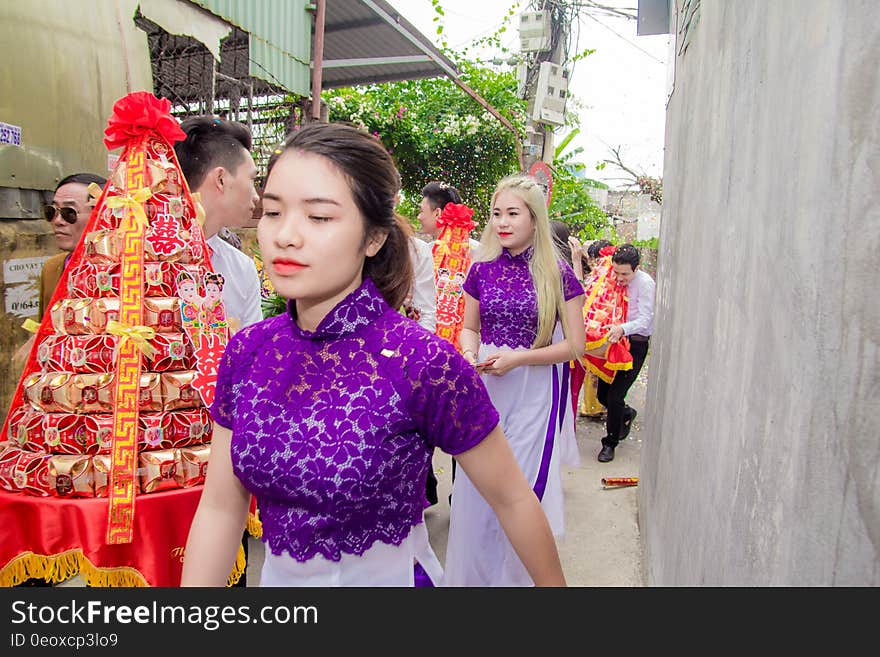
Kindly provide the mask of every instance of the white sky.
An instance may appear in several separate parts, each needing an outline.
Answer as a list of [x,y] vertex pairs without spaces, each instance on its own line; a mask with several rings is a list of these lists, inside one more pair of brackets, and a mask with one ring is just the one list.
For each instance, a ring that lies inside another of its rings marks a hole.
[[[595,15],[595,19],[582,19],[579,30],[572,29],[572,42],[578,50],[595,49],[595,53],[575,63],[569,89],[583,107],[580,111],[581,133],[571,144],[585,148],[579,158],[587,167],[587,176],[603,181],[613,188],[621,185],[625,174],[609,164],[602,172],[594,170],[595,164],[611,156],[610,147],[621,147],[622,161],[632,169],[654,176],[662,176],[665,114],[670,35],[636,36],[636,21]],[[519,52],[517,16],[529,3],[525,0],[439,0],[445,12],[445,34],[450,46],[458,51],[478,38],[492,34],[501,24],[509,8],[515,4],[520,6],[502,41],[513,52]],[[435,15],[430,0],[387,0],[409,21],[432,40],[437,41]],[[605,0],[599,4],[634,9],[638,0]],[[565,135],[565,128],[560,128],[555,132],[557,145]],[[566,109],[572,111],[571,103]]]

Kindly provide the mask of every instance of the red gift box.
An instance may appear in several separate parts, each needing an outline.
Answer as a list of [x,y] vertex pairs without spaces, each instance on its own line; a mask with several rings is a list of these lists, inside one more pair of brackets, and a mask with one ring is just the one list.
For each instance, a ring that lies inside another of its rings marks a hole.
[[97,264],[84,261],[71,269],[68,275],[68,295],[72,298],[92,298],[118,296],[120,287],[120,266],[116,264]]
[[[112,446],[113,424],[113,414],[104,413],[102,414],[90,414],[84,416],[84,421],[87,433],[87,447],[92,451],[96,451],[100,454],[109,453]],[[93,444],[97,446],[96,450],[90,446]]]
[[166,436],[165,444],[171,447],[181,447],[207,443],[211,440],[213,428],[213,423],[208,410],[203,407],[198,409],[174,411],[167,413],[170,417],[170,424]]
[[145,359],[145,368],[153,372],[163,372],[173,370],[188,370],[193,368],[196,364],[193,349],[186,335],[182,333],[158,333],[155,338],[150,341],[151,346],[155,349],[155,354]]
[[158,262],[144,262],[144,297],[169,297],[174,296],[176,271],[176,264],[169,262],[160,261]]
[[42,429],[46,451],[58,454],[92,454],[98,452],[97,438],[94,434],[90,434],[85,421],[85,416],[69,413],[46,413],[42,419]]
[[100,210],[97,218],[93,227],[94,230],[109,231],[116,231],[119,227],[121,223],[120,217],[110,208],[105,205],[103,205]]
[[35,410],[28,403],[19,406],[10,413],[6,437],[9,443],[27,451],[46,451],[45,446],[43,427],[43,420],[44,414]]
[[22,493],[35,496],[50,496],[50,490],[48,478],[48,463],[51,455],[46,453],[22,451],[12,470],[13,485]]
[[178,262],[162,261],[150,261],[144,263],[144,278],[145,284],[144,297],[177,297],[177,276],[183,272],[189,273],[196,281],[202,281],[207,270],[204,266],[197,264],[187,264]]
[[9,442],[0,443],[0,488],[9,492],[18,492],[18,488],[14,479],[14,473],[21,455],[25,453],[25,451]]
[[138,451],[144,451],[162,449],[166,449],[172,447],[170,442],[172,413],[159,412],[157,413],[143,413],[139,414],[138,421],[139,425],[138,432]]
[[37,352],[37,361],[45,371],[84,373],[105,373],[114,369],[114,359],[118,338],[112,335],[49,335],[40,345]]

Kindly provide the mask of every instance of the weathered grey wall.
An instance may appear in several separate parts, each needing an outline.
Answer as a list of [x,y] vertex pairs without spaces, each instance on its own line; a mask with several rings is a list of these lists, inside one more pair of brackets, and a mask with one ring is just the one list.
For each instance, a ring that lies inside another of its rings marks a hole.
[[875,586],[880,584],[880,450],[878,360],[880,305],[876,297],[880,230],[880,5],[872,0],[736,0],[704,0],[686,52],[677,56],[673,93],[668,108],[658,280],[658,311],[652,353],[640,482],[640,520],[648,585],[708,585]]

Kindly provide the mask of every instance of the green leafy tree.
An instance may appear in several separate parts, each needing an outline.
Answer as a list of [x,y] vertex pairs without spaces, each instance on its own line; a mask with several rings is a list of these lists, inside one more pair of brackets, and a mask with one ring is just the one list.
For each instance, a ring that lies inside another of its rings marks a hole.
[[[527,119],[527,101],[517,95],[517,81],[514,74],[476,61],[471,52],[478,48],[490,48],[505,56],[512,54],[502,45],[502,38],[521,3],[513,3],[498,30],[458,52],[449,48],[445,35],[444,12],[440,0],[432,0],[436,30],[443,52],[459,68],[461,80],[481,96],[515,127],[515,134],[448,78],[423,79],[324,91],[323,98],[329,107],[329,120],[350,122],[374,134],[395,158],[402,179],[401,212],[412,220],[417,216],[422,187],[431,180],[446,181],[459,189],[465,203],[474,209],[479,232],[485,224],[492,193],[498,180],[521,170],[517,155],[517,140],[523,141]],[[567,222],[583,237],[589,238],[601,232],[608,220],[589,195],[587,184],[602,185],[583,178],[584,166],[573,159],[583,151],[575,148],[562,156],[563,151],[577,132],[576,128],[557,149],[557,160],[553,164],[554,176],[551,215]],[[577,112],[569,112],[571,125],[577,128]],[[586,50],[577,57],[587,56],[592,50]]]
[[[380,139],[395,159],[402,178],[402,212],[414,218],[422,186],[432,180],[446,181],[459,189],[465,202],[475,210],[475,218],[481,225],[485,220],[491,193],[497,180],[518,170],[515,141],[518,137],[446,77],[325,91],[324,97],[328,105],[330,120],[347,121],[366,129]],[[514,124],[524,127],[525,101],[517,97],[515,80],[512,75],[465,62],[458,62],[464,81]]]
[[550,218],[566,222],[571,228],[573,233],[578,235],[582,239],[595,239],[607,232],[609,221],[607,215],[596,203],[589,192],[589,188],[608,188],[604,183],[585,177],[586,166],[574,158],[582,154],[584,148],[578,147],[565,151],[580,131],[575,127],[556,148],[553,166],[553,185],[549,210]]

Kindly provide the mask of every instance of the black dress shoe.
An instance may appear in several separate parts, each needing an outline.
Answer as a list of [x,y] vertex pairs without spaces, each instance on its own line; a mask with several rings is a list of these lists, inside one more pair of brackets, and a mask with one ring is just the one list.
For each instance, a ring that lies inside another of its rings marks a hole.
[[614,458],[614,454],[615,448],[611,446],[607,445],[603,445],[598,455],[597,460],[600,462],[611,462]]
[[637,411],[633,408],[627,406],[623,419],[621,427],[620,440],[626,439],[630,432],[632,424],[637,415]]

